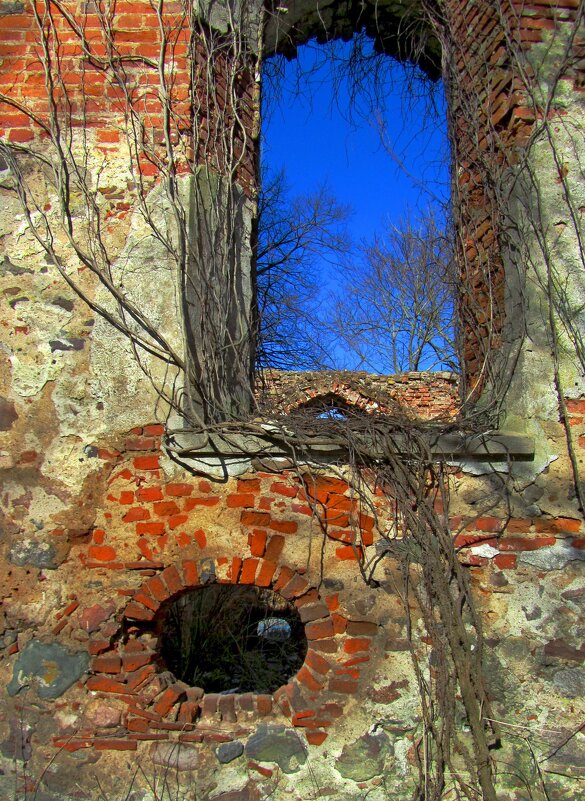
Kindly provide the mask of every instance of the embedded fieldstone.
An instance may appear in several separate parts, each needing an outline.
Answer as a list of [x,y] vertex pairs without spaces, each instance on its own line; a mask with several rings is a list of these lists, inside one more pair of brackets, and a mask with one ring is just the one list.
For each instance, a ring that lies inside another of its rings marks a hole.
[[307,754],[304,746],[298,734],[292,730],[279,725],[261,724],[255,734],[248,739],[245,748],[246,756],[258,762],[275,762],[283,772],[288,774],[296,772],[307,761]]
[[0,17],[3,16],[14,15],[22,13],[24,9],[23,3],[19,1],[15,1],[3,0],[3,2],[0,2]]
[[17,639],[17,631],[13,629],[6,629],[0,636],[0,649],[4,649],[8,647],[14,643]]
[[14,403],[0,396],[0,431],[6,431],[10,429],[18,417],[15,408]]
[[259,801],[260,797],[260,793],[255,783],[250,780],[244,787],[238,790],[232,790],[213,797],[210,801]]
[[393,752],[388,736],[383,732],[371,734],[367,733],[352,743],[345,745],[340,756],[336,761],[335,766],[342,777],[356,781],[366,781],[379,775],[383,772],[386,757]]
[[553,677],[553,683],[558,692],[565,697],[574,698],[585,696],[585,668],[570,668],[562,669],[556,672]]
[[85,347],[87,340],[74,337],[70,337],[57,340],[48,341],[52,352],[61,351],[77,351],[81,350]]
[[56,569],[61,565],[67,556],[68,552],[68,546],[66,542],[53,543],[27,538],[13,544],[8,555],[9,561],[13,564],[20,566],[28,566],[49,569]]
[[19,718],[9,718],[9,736],[4,742],[0,743],[0,753],[9,759],[24,762],[28,761],[32,757],[31,739],[33,732],[32,727]]
[[177,742],[171,742],[167,743],[156,743],[151,751],[153,763],[168,768],[179,771],[193,770],[197,769],[199,762],[199,754],[195,747]]
[[216,756],[219,762],[226,765],[243,754],[244,750],[244,746],[242,742],[238,741],[229,742],[220,744],[216,750]]
[[569,561],[585,561],[585,550],[580,550],[573,547],[566,541],[560,541],[555,545],[550,547],[546,547],[533,551],[524,551],[519,554],[519,562],[528,564],[541,570],[556,570],[564,568]]
[[72,652],[58,643],[43,643],[37,640],[33,640],[27,644],[23,651],[18,655],[13,671],[13,677],[7,688],[9,695],[14,696],[25,687],[34,686],[38,694],[42,698],[54,699],[60,696],[80,678],[88,670],[90,658],[88,652]]

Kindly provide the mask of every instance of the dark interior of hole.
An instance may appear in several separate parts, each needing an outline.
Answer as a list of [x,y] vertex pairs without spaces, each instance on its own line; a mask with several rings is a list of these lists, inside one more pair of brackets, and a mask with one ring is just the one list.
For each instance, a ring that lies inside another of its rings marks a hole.
[[307,649],[304,627],[294,606],[272,591],[258,588],[214,584],[184,593],[168,606],[161,621],[159,641],[159,652],[167,668],[179,679],[192,686],[202,687],[206,692],[242,692],[272,693],[297,673],[304,661]]

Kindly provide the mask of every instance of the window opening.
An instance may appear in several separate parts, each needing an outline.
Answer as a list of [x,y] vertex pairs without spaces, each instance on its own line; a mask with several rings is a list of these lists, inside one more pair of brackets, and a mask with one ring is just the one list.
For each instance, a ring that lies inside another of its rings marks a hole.
[[209,586],[190,590],[177,597],[166,609],[159,623],[159,653],[165,665],[177,678],[192,686],[201,687],[205,692],[224,693],[239,693],[250,692],[269,694],[288,682],[302,666],[307,652],[307,643],[302,622],[295,606],[273,591],[252,586],[248,587],[213,584]]
[[[277,58],[266,60],[264,82],[262,161],[262,194],[268,195],[268,213],[260,213],[259,248],[264,257],[271,243],[295,241],[295,249],[288,253],[278,252],[273,270],[263,257],[258,282],[260,306],[259,366],[293,370],[318,369],[364,370],[380,374],[437,369],[457,370],[453,263],[448,232],[450,187],[446,108],[442,84],[427,79],[420,70],[374,51],[373,42],[362,32],[349,42],[309,43],[298,47],[296,59],[288,64]],[[298,246],[306,235],[308,247]]]

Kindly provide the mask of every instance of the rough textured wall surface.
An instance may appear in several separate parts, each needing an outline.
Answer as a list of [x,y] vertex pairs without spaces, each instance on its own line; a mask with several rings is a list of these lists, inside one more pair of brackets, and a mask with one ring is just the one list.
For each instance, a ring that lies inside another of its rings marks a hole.
[[[379,495],[363,508],[350,491],[344,466],[311,471],[259,460],[241,478],[216,482],[182,468],[161,445],[169,404],[161,394],[180,383],[179,372],[143,357],[141,367],[125,337],[77,297],[31,233],[7,168],[0,172],[0,224],[2,317],[0,427],[2,598],[0,673],[4,689],[0,721],[1,796],[11,799],[214,799],[411,799],[422,735],[420,701],[409,649],[409,635],[433,682],[437,654],[414,610],[404,607],[397,563],[384,553],[393,528],[393,508]],[[552,342],[537,336],[550,303],[536,272],[544,249],[525,199],[532,189],[517,182],[502,206],[507,219],[518,220],[528,276],[505,272],[515,238],[503,238],[509,249],[495,257],[495,305],[509,304],[510,339],[517,341],[515,324],[529,328],[508,393],[508,415],[517,415],[517,428],[537,432],[537,461],[494,464],[475,461],[449,465],[450,507],[445,509],[459,556],[469,572],[484,625],[487,686],[504,735],[495,755],[502,799],[543,798],[542,776],[550,799],[578,798],[585,764],[581,726],[585,691],[583,627],[585,532],[560,412],[564,404],[579,469],[585,457],[585,395],[570,327],[564,333],[561,403],[552,389]],[[274,693],[204,693],[168,674],[157,647],[157,626],[169,600],[186,590],[212,583],[271,588],[293,602],[303,622],[308,652],[302,668]],[[100,115],[96,98],[118,96],[95,72],[84,74],[85,114],[84,143],[117,278],[179,353],[185,352],[178,268],[148,223],[151,214],[160,233],[169,222],[168,196],[157,177],[164,166],[141,158],[139,173],[130,171],[125,128]],[[509,73],[509,42],[529,53],[545,84],[556,59],[553,34],[583,11],[577,2],[525,4],[503,23],[493,3],[447,3],[448,22],[464,53],[453,69],[464,87],[467,73],[479,83],[483,101],[516,157],[535,130],[541,114],[516,91],[519,75]],[[271,385],[286,412],[319,398],[333,398],[366,413],[391,401],[430,414],[453,413],[454,386],[448,376],[369,377],[276,375]],[[577,198],[578,159],[569,136],[558,165],[544,145],[529,153],[544,181],[545,244],[554,242],[554,269],[578,299],[580,259],[573,208],[562,205],[563,192]],[[0,2],[2,82],[41,114],[47,104],[29,3]],[[493,291],[482,275],[472,277],[477,251],[494,247],[493,208],[478,188],[494,164],[491,151],[487,165],[459,164],[465,214],[475,214],[469,279],[480,302]],[[128,56],[156,58],[161,42],[147,3],[119,3],[116,24]],[[575,62],[563,79],[551,119],[579,129],[582,91]],[[23,145],[43,138],[22,110],[1,106],[1,127],[9,142]],[[116,310],[98,280],[68,253],[63,264],[92,302]],[[50,177],[33,171],[28,177],[48,220],[61,220]],[[237,179],[251,196],[256,168],[244,159]],[[486,118],[471,89],[460,117]],[[366,587],[360,570],[378,559],[376,586]],[[174,117],[190,139],[192,102]],[[186,71],[176,66],[177,104],[181,102]],[[538,294],[522,304],[526,285]],[[167,12],[179,14],[183,4],[167,4]]]

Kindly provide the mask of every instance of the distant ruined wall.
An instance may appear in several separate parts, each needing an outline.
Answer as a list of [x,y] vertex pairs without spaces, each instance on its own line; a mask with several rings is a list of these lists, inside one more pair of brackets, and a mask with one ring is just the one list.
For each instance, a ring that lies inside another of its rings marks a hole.
[[[207,265],[217,286],[219,265],[229,262],[240,278],[231,306],[243,331],[253,318],[252,257],[259,129],[259,8],[200,4],[164,2],[161,19],[148,2],[116,2],[114,16],[96,20],[103,3],[35,3],[0,1],[0,138],[12,146],[55,153],[43,58],[63,58],[63,83],[50,89],[60,115],[72,124],[71,150],[90,178],[88,195],[73,179],[71,195],[75,236],[103,232],[115,284],[150,320],[188,370],[137,349],[97,309],[128,322],[102,281],[71,251],[51,163],[31,165],[25,175],[35,206],[32,224],[53,224],[56,264],[30,229],[7,161],[0,162],[0,294],[3,299],[0,353],[0,515],[1,557],[0,675],[5,689],[0,714],[0,796],[57,801],[104,798],[291,799],[410,799],[423,743],[419,696],[407,639],[413,638],[432,684],[437,656],[414,609],[404,607],[398,563],[385,555],[386,538],[395,532],[394,508],[381,491],[364,504],[353,495],[344,465],[307,470],[281,460],[252,459],[241,475],[220,480],[188,470],[166,446],[165,433],[183,425],[172,404],[200,413],[204,396],[215,400],[203,413],[213,416],[228,397],[237,397],[230,416],[252,404],[249,377],[253,343],[221,365],[201,361],[202,349],[216,335],[233,344],[237,332],[204,328],[197,270]],[[443,71],[449,97],[463,294],[466,393],[478,379],[485,390],[479,407],[464,405],[465,415],[497,404],[507,429],[535,437],[535,460],[490,462],[471,457],[447,463],[451,496],[447,514],[459,558],[467,567],[484,626],[487,687],[505,736],[495,751],[502,799],[543,798],[539,768],[550,799],[577,798],[584,767],[582,724],[585,676],[582,622],[585,527],[573,476],[585,460],[585,384],[579,354],[583,299],[583,198],[582,164],[583,79],[582,2],[447,2],[442,3],[366,3],[360,15],[352,3],[289,3],[269,12],[263,48],[293,54],[295,46],[325,28],[340,37],[365,25],[388,54],[418,61],[433,79]],[[168,675],[148,626],[184,590],[216,583],[271,588],[293,602],[303,622],[308,648],[303,668],[274,694],[201,693]],[[267,389],[283,415],[320,397],[337,398],[365,415],[384,405],[420,418],[441,417],[448,429],[471,424],[457,417],[456,387],[451,376],[276,376]],[[202,251],[178,257],[182,227]],[[359,569],[376,562],[376,586],[366,587]],[[236,51],[227,33],[239,19],[244,27]],[[38,24],[51,35],[43,55]],[[93,309],[66,282],[67,275],[80,287]],[[558,341],[550,337],[550,309],[558,329]]]

